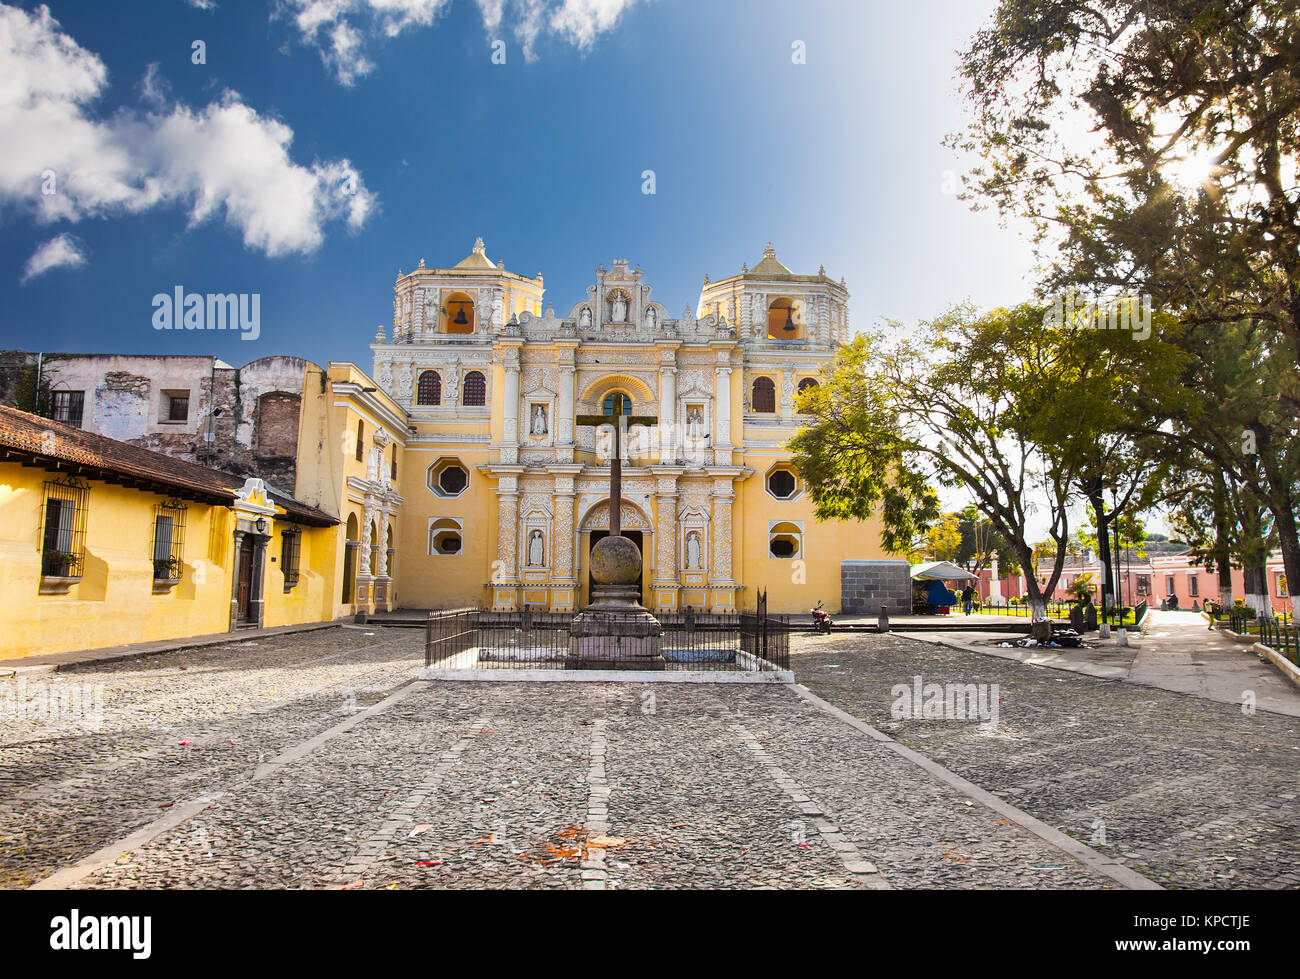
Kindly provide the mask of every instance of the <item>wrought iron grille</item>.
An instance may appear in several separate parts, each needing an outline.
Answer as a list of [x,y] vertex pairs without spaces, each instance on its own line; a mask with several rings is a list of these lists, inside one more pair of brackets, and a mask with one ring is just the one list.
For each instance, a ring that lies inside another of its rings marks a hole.
[[186,508],[179,500],[173,498],[155,506],[153,553],[154,579],[158,581],[178,581],[182,576],[183,566]]
[[[497,612],[467,609],[431,612],[426,623],[426,665],[462,668],[601,669],[645,668],[645,660],[632,655],[624,660],[616,650],[593,657],[576,651],[572,642],[581,630],[581,622],[575,630],[575,613],[531,612]],[[655,615],[663,629],[660,639],[662,662],[654,669],[766,672],[789,669],[789,617],[748,612],[719,614],[688,610]],[[632,614],[627,617],[628,633],[640,628],[645,620]],[[620,632],[616,619],[611,632]]]
[[80,578],[83,572],[86,527],[88,508],[88,484],[83,480],[71,476],[44,482],[43,522],[41,536],[42,576]]
[[284,589],[287,593],[298,584],[300,579],[300,564],[301,530],[297,528],[289,528],[282,531],[281,568],[284,578]]

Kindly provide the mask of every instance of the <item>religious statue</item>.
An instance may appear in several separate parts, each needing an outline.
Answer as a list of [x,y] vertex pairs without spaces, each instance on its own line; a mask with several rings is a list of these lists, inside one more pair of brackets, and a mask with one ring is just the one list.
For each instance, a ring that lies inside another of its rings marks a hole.
[[530,566],[537,566],[539,567],[544,565],[544,538],[542,532],[535,528],[529,535],[527,564]]
[[702,408],[697,405],[693,405],[688,408],[687,420],[688,426],[688,435],[691,437],[698,437],[702,434],[703,424],[703,419]]
[[656,328],[657,314],[655,307],[651,306],[646,308],[646,327],[649,332],[653,332]]
[[547,435],[547,427],[546,410],[545,406],[539,404],[534,406],[532,415],[531,426],[531,435]]
[[699,534],[693,531],[687,535],[686,550],[686,556],[687,560],[686,567],[689,569],[697,569],[701,567],[701,543]]
[[579,324],[582,329],[590,328],[592,323],[592,316],[590,308],[584,305],[581,309],[579,316]]
[[612,322],[617,323],[622,323],[626,322],[627,311],[628,307],[627,302],[621,291],[614,294],[612,306]]

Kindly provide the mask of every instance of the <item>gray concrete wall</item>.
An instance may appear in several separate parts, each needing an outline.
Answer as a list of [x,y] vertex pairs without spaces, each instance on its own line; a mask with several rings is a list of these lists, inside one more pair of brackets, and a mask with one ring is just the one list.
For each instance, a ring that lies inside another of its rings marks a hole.
[[888,606],[890,616],[911,614],[912,592],[909,563],[902,560],[846,560],[841,563],[841,613],[872,615],[878,614],[882,605]]

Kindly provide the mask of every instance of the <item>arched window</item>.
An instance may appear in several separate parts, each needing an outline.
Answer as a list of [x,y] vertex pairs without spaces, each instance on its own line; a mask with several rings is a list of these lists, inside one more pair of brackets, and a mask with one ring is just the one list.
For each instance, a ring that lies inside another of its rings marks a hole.
[[483,374],[477,371],[471,371],[466,375],[463,386],[463,405],[468,406],[484,406],[486,402],[486,384]]
[[603,414],[610,416],[623,416],[631,414],[632,404],[630,397],[622,392],[615,392],[606,396],[603,403]]
[[772,302],[768,309],[768,339],[802,339],[802,326],[801,317],[794,301],[786,297],[781,297]]
[[752,394],[753,411],[757,413],[774,413],[776,409],[775,388],[773,380],[768,377],[758,377],[753,381]]
[[445,332],[453,334],[468,334],[474,332],[475,324],[475,307],[473,301],[465,293],[457,292],[447,297],[444,308],[444,316]]
[[810,377],[806,377],[799,382],[797,390],[800,395],[806,391],[819,387],[819,382],[815,379]]
[[422,372],[418,380],[417,404],[424,405],[441,405],[442,385],[440,375],[435,371],[430,370]]

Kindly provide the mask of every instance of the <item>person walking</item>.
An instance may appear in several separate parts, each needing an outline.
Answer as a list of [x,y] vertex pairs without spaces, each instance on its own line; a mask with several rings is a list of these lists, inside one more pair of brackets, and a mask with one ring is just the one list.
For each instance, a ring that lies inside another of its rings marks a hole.
[[963,590],[962,595],[962,599],[964,611],[967,616],[971,615],[974,595],[974,588],[968,583]]

